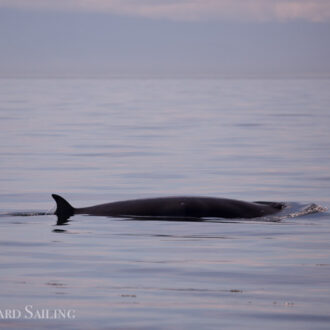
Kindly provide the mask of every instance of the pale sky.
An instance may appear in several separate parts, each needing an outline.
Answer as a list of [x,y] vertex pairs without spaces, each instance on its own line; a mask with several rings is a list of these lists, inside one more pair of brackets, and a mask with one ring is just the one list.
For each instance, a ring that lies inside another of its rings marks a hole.
[[330,0],[55,0],[0,0],[0,76],[59,75],[147,75],[151,74],[170,75],[289,75],[330,75]]

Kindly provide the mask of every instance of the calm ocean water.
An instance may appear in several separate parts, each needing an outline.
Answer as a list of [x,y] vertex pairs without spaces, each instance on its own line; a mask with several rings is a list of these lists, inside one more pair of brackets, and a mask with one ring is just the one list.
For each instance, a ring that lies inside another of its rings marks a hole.
[[[324,209],[330,206],[330,79],[22,79],[1,79],[0,87],[0,327],[24,329],[46,328],[95,329],[330,329],[330,214]],[[56,226],[55,207],[50,193],[61,194],[77,207],[125,199],[173,195],[200,195],[252,200],[284,201],[290,205],[285,216],[270,219],[202,222],[137,221],[124,219],[75,215],[66,226]],[[54,319],[54,312],[59,310],[64,314]]]

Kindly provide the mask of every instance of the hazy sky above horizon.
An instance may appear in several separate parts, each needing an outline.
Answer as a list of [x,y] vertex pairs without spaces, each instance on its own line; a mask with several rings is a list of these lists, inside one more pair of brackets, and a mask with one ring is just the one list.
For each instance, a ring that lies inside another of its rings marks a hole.
[[141,74],[180,75],[330,75],[330,0],[145,0],[0,0],[0,76],[51,75],[137,75]]

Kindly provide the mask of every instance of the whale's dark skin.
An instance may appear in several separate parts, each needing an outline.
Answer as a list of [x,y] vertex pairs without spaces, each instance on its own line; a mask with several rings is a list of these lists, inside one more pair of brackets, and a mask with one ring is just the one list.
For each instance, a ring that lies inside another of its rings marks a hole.
[[284,208],[285,203],[269,202],[248,202],[223,198],[207,197],[165,197],[142,199],[121,201],[81,208],[74,208],[63,198],[59,195],[53,194],[52,196],[58,205],[55,213],[58,217],[58,222],[65,222],[67,219],[76,214],[84,214],[98,216],[127,217],[151,217],[158,218],[162,217],[168,220],[183,219],[198,219],[206,217],[225,218],[254,218],[274,214]]

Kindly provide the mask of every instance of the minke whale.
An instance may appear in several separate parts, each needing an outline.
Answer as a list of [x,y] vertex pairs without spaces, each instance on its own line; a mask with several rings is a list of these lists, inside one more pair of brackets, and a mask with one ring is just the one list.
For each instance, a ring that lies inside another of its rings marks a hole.
[[280,211],[285,207],[285,203],[260,201],[254,202],[248,202],[237,200],[223,198],[209,197],[188,197],[190,196],[164,197],[120,201],[80,208],[75,208],[61,196],[52,193],[52,196],[56,202],[57,206],[55,213],[58,218],[58,224],[64,223],[72,216],[78,214],[83,214],[97,216],[124,217],[139,218],[143,219],[148,218],[156,218],[154,219],[166,218],[166,220],[180,220],[201,221],[200,218],[255,218],[273,214]]

